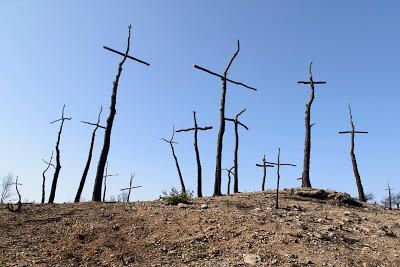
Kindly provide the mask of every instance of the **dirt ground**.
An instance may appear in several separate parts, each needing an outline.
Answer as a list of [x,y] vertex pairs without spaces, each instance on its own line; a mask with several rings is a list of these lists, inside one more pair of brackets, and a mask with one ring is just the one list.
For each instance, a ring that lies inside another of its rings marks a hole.
[[342,200],[339,194],[333,194],[329,199],[324,197],[312,198],[299,194],[294,190],[281,191],[280,200],[280,209],[275,209],[274,192],[252,193],[243,193],[227,196],[195,199],[192,205],[184,206],[165,206],[160,201],[127,203],[95,203],[91,202],[74,204],[24,204],[21,212],[15,213],[9,212],[4,205],[0,207],[0,266],[214,266],[396,266],[400,266],[400,210],[386,210],[382,207],[366,204],[359,206]]

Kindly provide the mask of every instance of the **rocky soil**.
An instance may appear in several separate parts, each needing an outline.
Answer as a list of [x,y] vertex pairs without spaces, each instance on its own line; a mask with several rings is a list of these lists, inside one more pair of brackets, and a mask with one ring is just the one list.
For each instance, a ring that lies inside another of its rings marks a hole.
[[4,205],[0,207],[0,266],[267,266],[400,266],[400,210],[386,210],[381,207],[367,204],[360,205],[346,194],[330,193],[320,190],[307,191],[285,190],[280,194],[280,209],[275,209],[274,192],[254,193],[243,193],[227,196],[195,199],[192,205],[165,206],[159,201],[148,202],[120,203],[39,204],[24,204],[20,213],[8,211]]

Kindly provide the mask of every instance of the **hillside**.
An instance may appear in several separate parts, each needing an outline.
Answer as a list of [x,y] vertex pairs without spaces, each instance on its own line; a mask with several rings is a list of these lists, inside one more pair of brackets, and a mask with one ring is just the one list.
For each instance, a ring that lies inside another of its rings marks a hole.
[[21,213],[10,213],[5,206],[0,206],[0,266],[252,266],[400,266],[400,210],[386,210],[381,207],[367,204],[360,207],[344,194],[328,194],[322,191],[313,191],[320,199],[303,196],[301,191],[287,190],[281,192],[280,204],[282,209],[274,209],[274,192],[256,193],[244,193],[228,196],[195,199],[193,204],[186,207],[165,206],[159,202],[110,203],[48,204],[43,205],[25,204]]

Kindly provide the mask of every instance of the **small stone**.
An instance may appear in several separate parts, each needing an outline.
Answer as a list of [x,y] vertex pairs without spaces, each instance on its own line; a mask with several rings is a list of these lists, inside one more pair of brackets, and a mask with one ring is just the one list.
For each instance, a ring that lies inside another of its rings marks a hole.
[[178,203],[177,207],[180,208],[184,208],[184,209],[188,207],[188,205],[183,203]]
[[256,208],[253,210],[257,212],[261,211],[261,208]]
[[208,205],[206,204],[202,204],[201,207],[201,209],[208,209]]
[[250,264],[248,265],[254,266],[261,262],[261,257],[259,255],[255,254],[243,254],[243,259],[245,264]]

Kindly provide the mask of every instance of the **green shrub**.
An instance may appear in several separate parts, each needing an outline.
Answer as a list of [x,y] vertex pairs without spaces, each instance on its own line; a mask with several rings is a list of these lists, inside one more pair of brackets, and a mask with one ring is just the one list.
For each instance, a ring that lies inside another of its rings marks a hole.
[[190,204],[192,202],[193,196],[193,192],[178,191],[176,188],[172,188],[170,192],[168,193],[165,191],[162,192],[163,196],[160,196],[160,200],[161,200],[163,204],[168,205],[176,205],[180,203],[186,204]]

